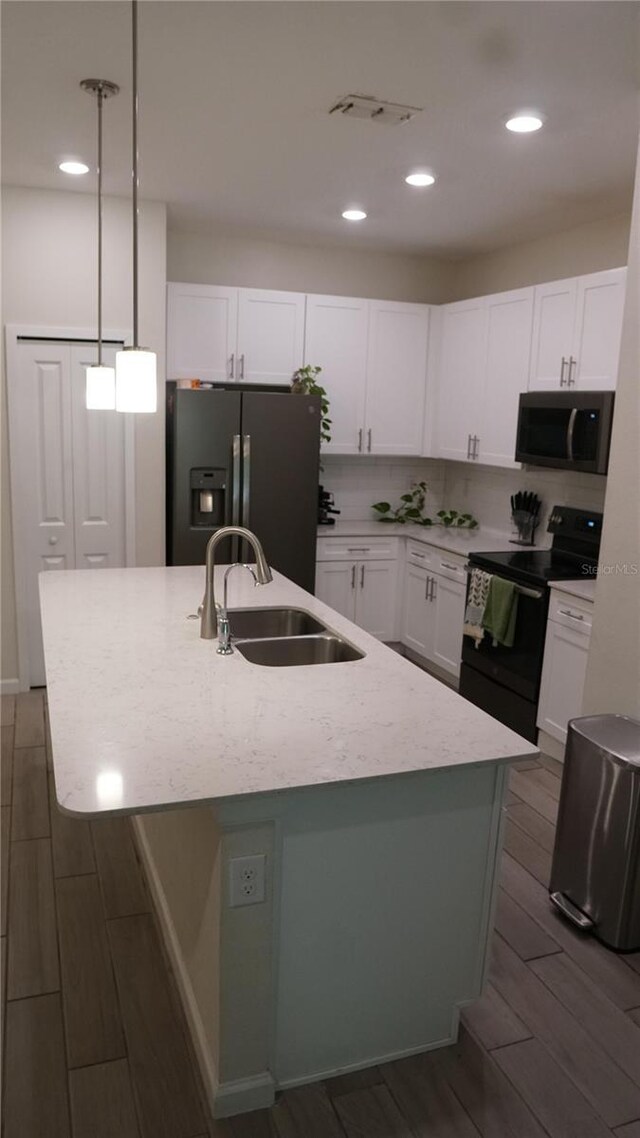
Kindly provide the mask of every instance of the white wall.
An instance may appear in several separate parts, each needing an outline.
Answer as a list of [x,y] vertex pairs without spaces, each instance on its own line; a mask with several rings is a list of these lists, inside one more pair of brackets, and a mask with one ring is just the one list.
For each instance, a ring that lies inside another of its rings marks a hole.
[[167,275],[169,280],[194,283],[277,289],[403,301],[440,303],[450,297],[454,268],[451,262],[428,257],[360,250],[348,245],[340,246],[303,245],[221,232],[215,229],[205,228],[197,230],[169,229],[167,240]]
[[[2,196],[2,322],[95,329],[97,298],[96,202],[95,195],[6,187]],[[136,556],[138,565],[164,564],[164,400],[159,398],[160,414],[136,418]],[[166,211],[163,203],[140,203],[140,337],[143,344],[157,350],[160,385],[164,386],[166,251]],[[131,205],[126,199],[106,198],[104,214],[104,326],[131,328]],[[2,680],[7,681],[18,675],[13,577],[13,551],[7,459],[6,400],[4,376],[2,390]]]
[[600,560],[600,570],[596,586],[595,607],[586,678],[583,713],[626,713],[640,718],[640,329],[640,148],[639,144],[620,359]]
[[450,294],[447,299],[459,299],[488,294],[626,265],[629,245],[630,215],[624,214],[595,222],[585,224],[538,239],[510,245],[487,254],[460,261],[453,269]]
[[[437,460],[358,456],[341,456],[331,455],[322,457],[321,482],[325,489],[334,493],[336,507],[342,511],[336,520],[340,522],[377,518],[377,514],[371,509],[374,502],[388,501],[394,506],[399,504],[400,495],[408,491],[412,483],[423,480],[428,483],[428,495],[424,513],[431,517],[441,508],[444,490],[445,463]],[[331,528],[327,527],[327,536],[331,535]]]

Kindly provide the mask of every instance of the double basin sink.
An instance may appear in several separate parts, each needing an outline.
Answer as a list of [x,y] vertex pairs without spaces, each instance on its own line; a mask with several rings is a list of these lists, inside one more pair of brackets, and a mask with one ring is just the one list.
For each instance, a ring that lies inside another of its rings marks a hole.
[[311,614],[299,609],[282,607],[234,610],[228,612],[233,647],[251,663],[273,667],[313,665],[326,663],[355,661],[363,658],[364,654],[339,636]]

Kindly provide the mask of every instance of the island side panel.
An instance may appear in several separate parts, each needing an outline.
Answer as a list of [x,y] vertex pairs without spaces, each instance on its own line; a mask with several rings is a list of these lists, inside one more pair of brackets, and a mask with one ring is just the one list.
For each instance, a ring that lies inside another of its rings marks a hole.
[[273,1072],[278,1086],[291,1086],[453,1042],[457,1036],[459,1008],[479,996],[483,985],[500,839],[504,767],[482,765],[318,791],[312,795],[291,797],[281,821],[280,911]]

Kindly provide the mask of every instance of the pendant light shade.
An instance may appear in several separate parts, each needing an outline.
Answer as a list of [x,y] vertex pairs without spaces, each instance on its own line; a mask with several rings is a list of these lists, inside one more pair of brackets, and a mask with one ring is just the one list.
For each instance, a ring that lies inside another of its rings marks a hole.
[[98,363],[87,366],[86,373],[86,391],[85,400],[87,409],[96,410],[113,410],[116,404],[115,395],[115,370],[103,364],[102,359],[102,106],[104,100],[118,94],[119,88],[116,84],[106,80],[88,79],[81,82],[82,89],[96,96],[98,115],[98,143],[97,166],[98,188],[97,202],[98,208],[98,248],[97,252],[98,268],[98,316],[97,329]]
[[155,412],[157,408],[157,361],[155,353],[138,345],[138,110],[138,84],[137,80],[138,52],[137,0],[132,0],[132,192],[133,218],[133,346],[124,348],[116,354],[115,406],[118,412]]
[[148,349],[135,347],[126,347],[116,354],[115,390],[115,407],[118,412],[155,412],[157,408],[157,377],[156,354]]

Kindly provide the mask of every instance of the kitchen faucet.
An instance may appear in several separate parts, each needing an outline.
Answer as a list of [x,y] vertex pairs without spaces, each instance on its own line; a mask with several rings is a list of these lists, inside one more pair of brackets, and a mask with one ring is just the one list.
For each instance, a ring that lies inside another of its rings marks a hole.
[[227,580],[229,573],[242,563],[235,563],[227,568],[224,579],[223,605],[216,604],[214,588],[215,549],[220,541],[232,536],[239,536],[248,542],[253,550],[256,560],[255,571],[251,565],[244,566],[252,573],[256,585],[265,585],[272,581],[272,575],[260,542],[250,530],[239,526],[227,526],[216,531],[207,542],[206,560],[205,592],[201,608],[201,626],[200,637],[206,639],[215,639],[217,631],[219,643],[217,650],[218,654],[228,655],[232,652],[227,607]]

